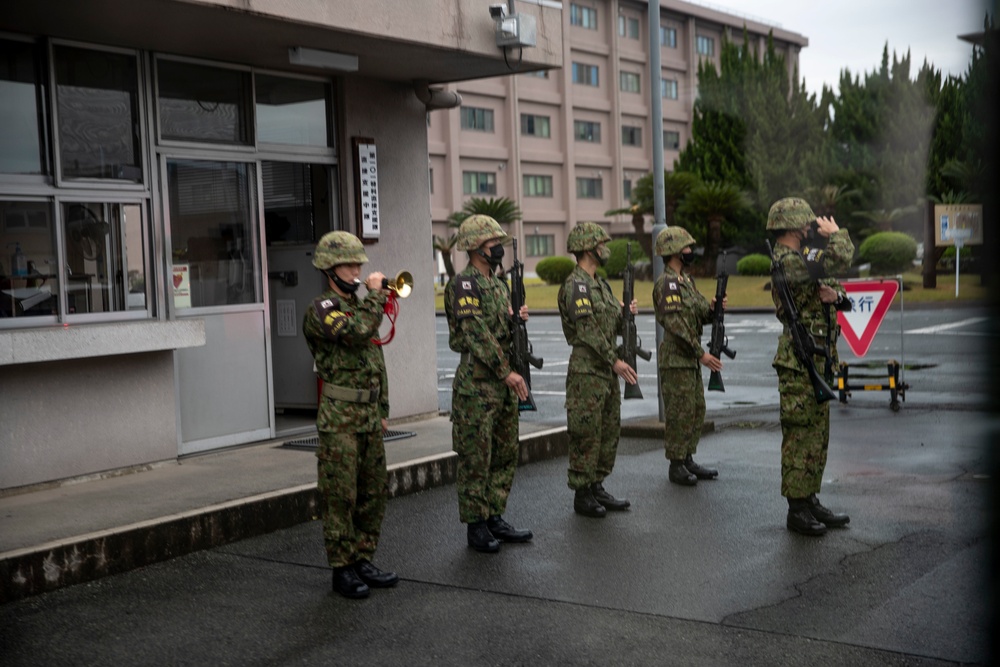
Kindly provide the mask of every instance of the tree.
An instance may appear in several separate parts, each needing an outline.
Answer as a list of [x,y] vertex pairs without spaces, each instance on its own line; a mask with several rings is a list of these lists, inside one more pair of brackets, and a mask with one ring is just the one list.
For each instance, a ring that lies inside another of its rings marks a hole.
[[[645,216],[654,214],[653,174],[646,174],[638,180],[631,194],[632,205],[627,208],[607,211],[604,215],[631,215],[635,236],[647,258],[653,257],[652,236],[645,233]],[[695,173],[676,171],[672,172],[664,171],[665,225],[674,224],[674,215],[678,206],[686,195],[700,180]]]
[[677,213],[687,222],[687,229],[704,240],[704,253],[700,272],[704,275],[714,275],[716,268],[716,257],[722,246],[724,223],[736,213],[751,205],[750,199],[739,187],[730,183],[711,181],[698,184],[687,194]]
[[843,202],[848,201],[860,194],[860,190],[844,185],[827,184],[819,187],[812,186],[806,189],[804,197],[810,204],[814,212],[820,217],[835,217],[836,210]]
[[[521,212],[517,204],[512,200],[506,197],[484,199],[473,197],[465,203],[462,210],[454,213],[448,219],[448,228],[457,230],[463,220],[469,216],[477,214],[489,215],[502,225],[509,224],[521,219]],[[445,269],[449,279],[454,278],[455,272],[452,254],[457,238],[457,232],[450,232],[447,237],[433,236],[433,245],[434,249],[441,252]]]
[[905,207],[899,207],[889,210],[883,209],[879,209],[868,211],[855,211],[854,215],[870,221],[874,224],[876,232],[889,232],[893,231],[893,225],[907,215],[916,212],[917,206],[907,206]]

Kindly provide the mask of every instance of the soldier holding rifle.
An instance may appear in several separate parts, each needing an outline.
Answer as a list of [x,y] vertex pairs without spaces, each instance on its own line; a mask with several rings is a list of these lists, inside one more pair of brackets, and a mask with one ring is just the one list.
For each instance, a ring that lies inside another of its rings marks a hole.
[[[772,294],[778,318],[784,326],[773,363],[778,375],[780,401],[782,481],[781,492],[790,504],[785,525],[789,530],[811,536],[823,535],[829,527],[842,527],[850,521],[848,515],[830,512],[818,499],[829,443],[829,400],[834,396],[817,371],[816,364],[825,364],[828,357],[836,364],[835,336],[829,329],[834,325],[827,316],[828,308],[850,309],[850,302],[844,289],[829,275],[847,270],[853,257],[854,247],[847,230],[841,230],[832,218],[817,218],[808,203],[798,198],[785,198],[774,203],[769,212],[767,226],[776,241],[772,255]],[[827,249],[810,251],[803,247],[813,231],[828,239]]]
[[[519,400],[527,400],[529,394],[526,380],[511,368],[508,356],[511,333],[509,319],[513,315],[508,285],[497,273],[504,255],[503,241],[509,237],[493,218],[485,215],[472,215],[461,223],[455,244],[459,251],[468,251],[470,264],[446,285],[444,301],[449,328],[449,347],[462,355],[454,379],[451,417],[453,448],[458,455],[457,484],[460,520],[467,525],[467,543],[479,552],[498,552],[501,542],[527,542],[533,538],[531,531],[515,529],[503,519],[518,459]],[[516,316],[528,320],[527,306],[522,306]]]
[[701,466],[693,460],[701,434],[706,408],[700,364],[714,371],[721,371],[722,364],[719,358],[706,351],[701,344],[703,326],[712,322],[715,299],[710,303],[697,291],[694,280],[682,270],[696,258],[692,250],[695,240],[683,227],[670,226],[660,232],[655,242],[655,252],[664,259],[664,271],[654,284],[653,297],[656,320],[664,330],[664,336],[658,350],[658,364],[661,394],[667,421],[665,432],[665,453],[670,462],[668,477],[670,482],[684,486],[694,486],[699,479],[708,480],[718,476],[717,470]]
[[[567,250],[576,256],[577,265],[559,290],[558,299],[562,327],[566,340],[572,347],[566,379],[567,428],[569,437],[569,458],[568,485],[574,492],[574,511],[586,517],[601,518],[609,511],[624,511],[631,505],[628,500],[616,498],[604,489],[603,482],[613,471],[620,434],[620,413],[621,399],[618,377],[633,385],[638,381],[635,369],[621,359],[615,344],[622,327],[622,303],[617,300],[607,282],[596,275],[597,268],[606,264],[611,254],[605,243],[611,240],[606,231],[595,222],[583,222],[572,229],[567,240]],[[638,310],[634,299],[628,306],[634,315]]]

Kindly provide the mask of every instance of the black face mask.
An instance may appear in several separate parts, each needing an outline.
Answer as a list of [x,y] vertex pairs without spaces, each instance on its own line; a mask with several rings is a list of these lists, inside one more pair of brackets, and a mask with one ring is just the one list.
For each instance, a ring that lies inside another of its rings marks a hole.
[[680,256],[681,261],[684,266],[691,266],[694,262],[696,258],[695,254],[693,253],[681,253]]
[[478,252],[488,263],[491,267],[495,268],[501,265],[504,254],[504,249],[502,245],[495,245],[489,249],[489,253],[484,252],[481,248]]
[[343,280],[337,275],[333,269],[330,269],[324,272],[334,283],[336,287],[346,294],[352,294],[356,293],[361,284],[361,280],[356,278],[353,282],[347,282]]

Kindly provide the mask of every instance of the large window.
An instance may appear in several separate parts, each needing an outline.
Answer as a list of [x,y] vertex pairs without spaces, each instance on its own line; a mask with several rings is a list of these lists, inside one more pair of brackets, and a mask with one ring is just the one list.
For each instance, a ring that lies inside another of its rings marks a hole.
[[577,197],[583,199],[600,199],[603,197],[602,190],[602,180],[599,178],[585,178],[577,177],[576,181]]
[[494,111],[490,109],[463,106],[461,109],[461,129],[489,132],[494,132]]
[[37,201],[0,201],[0,247],[5,251],[0,257],[0,318],[54,316],[58,313],[59,288],[57,251],[52,209],[50,203]]
[[601,139],[601,127],[599,122],[583,121],[574,121],[574,136],[577,141],[596,143],[600,143]]
[[638,19],[636,18],[620,15],[618,18],[618,32],[619,36],[629,39],[638,40],[639,38],[640,24]]
[[524,135],[542,138],[550,138],[550,117],[541,115],[521,114],[521,134]]
[[667,150],[678,150],[680,146],[680,135],[679,131],[663,130],[663,148]]
[[661,79],[660,81],[661,85],[661,97],[669,99],[678,99],[678,84],[677,80],[671,79]]
[[489,172],[481,172],[463,171],[463,194],[468,195],[488,194],[491,195],[496,195],[496,174]]
[[632,72],[622,71],[620,73],[620,89],[622,92],[635,93],[640,93],[640,74]]
[[60,163],[63,179],[106,179],[138,183],[142,181],[137,63],[135,56],[58,45],[53,48],[55,61],[56,101]]
[[287,162],[263,161],[261,165],[265,224],[266,244],[314,244],[318,239],[317,230],[326,230],[332,228],[330,217],[329,196],[333,168],[328,165],[322,165]]
[[167,165],[170,237],[173,277],[173,302],[176,309],[219,306],[258,302],[259,273],[255,259],[257,250],[256,200],[254,167],[248,163],[194,160],[168,160]]
[[675,28],[661,25],[659,29],[659,42],[662,47],[675,48],[677,47],[677,31]]
[[525,237],[526,253],[528,257],[542,257],[553,256],[555,253],[555,248],[554,235],[542,235],[536,234],[534,235],[529,235]]
[[39,59],[36,46],[30,43],[4,40],[0,40],[0,173],[34,175],[49,174],[47,154],[43,140],[44,116],[42,112],[44,98],[42,82],[44,78],[38,67]]
[[570,25],[576,26],[593,30],[597,30],[597,9],[583,6],[575,3],[571,3],[570,8]]
[[322,82],[258,74],[255,78],[257,136],[258,142],[323,147],[331,146],[329,133],[331,98],[329,85]]
[[714,44],[715,42],[713,38],[702,35],[696,35],[696,50],[699,55],[710,56],[714,56]]
[[572,65],[572,79],[573,83],[597,87],[599,84],[599,70],[598,66],[573,62]]
[[553,178],[549,175],[523,175],[523,188],[524,196],[529,197],[553,197]]
[[638,147],[642,145],[642,128],[635,126],[622,126],[622,145]]
[[252,145],[253,138],[250,126],[251,112],[251,82],[249,72],[164,59],[159,59],[157,63],[159,102],[160,137],[164,140],[208,142],[221,144]]

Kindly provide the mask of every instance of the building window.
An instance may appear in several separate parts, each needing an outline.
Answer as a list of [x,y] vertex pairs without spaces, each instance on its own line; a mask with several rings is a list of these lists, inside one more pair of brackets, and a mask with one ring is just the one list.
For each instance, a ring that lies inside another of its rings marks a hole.
[[714,56],[714,40],[713,38],[701,35],[696,35],[696,50],[699,55],[710,56]]
[[467,130],[473,130],[487,132],[494,132],[494,111],[490,109],[463,106],[461,109],[461,128]]
[[[329,147],[329,128],[331,93],[329,85],[323,82],[259,74],[255,77],[257,133],[259,142],[306,146]],[[429,126],[430,114],[426,114]]]
[[524,76],[529,77],[544,79],[549,79],[549,70],[538,70],[530,72],[524,73]]
[[677,131],[673,131],[663,130],[663,148],[666,150],[678,150],[680,146],[680,133]]
[[596,8],[586,7],[571,2],[570,11],[570,25],[593,30],[597,30],[597,13]]
[[622,71],[620,73],[620,89],[622,92],[633,93],[640,93],[640,74],[632,72]]
[[619,36],[635,40],[639,40],[639,20],[636,18],[624,16],[618,16],[618,32]]
[[521,114],[521,134],[541,138],[550,138],[550,117],[541,115]]
[[429,191],[432,196],[434,193],[434,172],[433,168],[429,168],[429,172],[428,176],[429,180]]
[[632,181],[628,179],[623,179],[623,200],[629,202],[631,201],[632,189]]
[[252,87],[250,72],[161,59],[157,61],[160,137],[164,140],[205,142],[220,144],[253,145],[253,138],[250,126],[252,116],[250,95]]
[[600,143],[601,139],[600,123],[587,121],[574,121],[574,136],[577,141],[581,141],[595,143]]
[[678,99],[678,84],[677,80],[671,79],[661,79],[661,97],[669,99]]
[[572,65],[572,79],[573,83],[597,87],[599,84],[599,70],[598,66],[573,62]]
[[528,257],[542,257],[553,256],[555,253],[554,235],[529,235],[525,237],[526,253]]
[[622,145],[638,147],[642,145],[642,128],[635,126],[622,126]]
[[576,180],[577,197],[581,199],[600,199],[603,197],[602,188],[602,180],[599,178],[582,178],[578,177]]
[[544,197],[551,198],[553,195],[553,180],[552,176],[546,175],[523,175],[523,188],[524,196],[529,197]]
[[463,171],[463,194],[468,195],[475,195],[484,194],[495,195],[497,191],[496,188],[496,174],[489,172],[475,172]]
[[56,45],[53,49],[55,60],[55,103],[58,115],[59,154],[62,177],[66,179],[105,179],[137,183],[143,182],[142,171],[138,90],[138,66],[136,56]]
[[659,40],[661,47],[677,48],[677,32],[675,28],[661,25],[659,29]]
[[0,40],[0,100],[4,100],[0,107],[0,173],[30,175],[41,175],[50,173],[44,138],[44,117],[41,104],[44,99],[44,76],[37,65],[40,61],[37,46],[32,43]]

